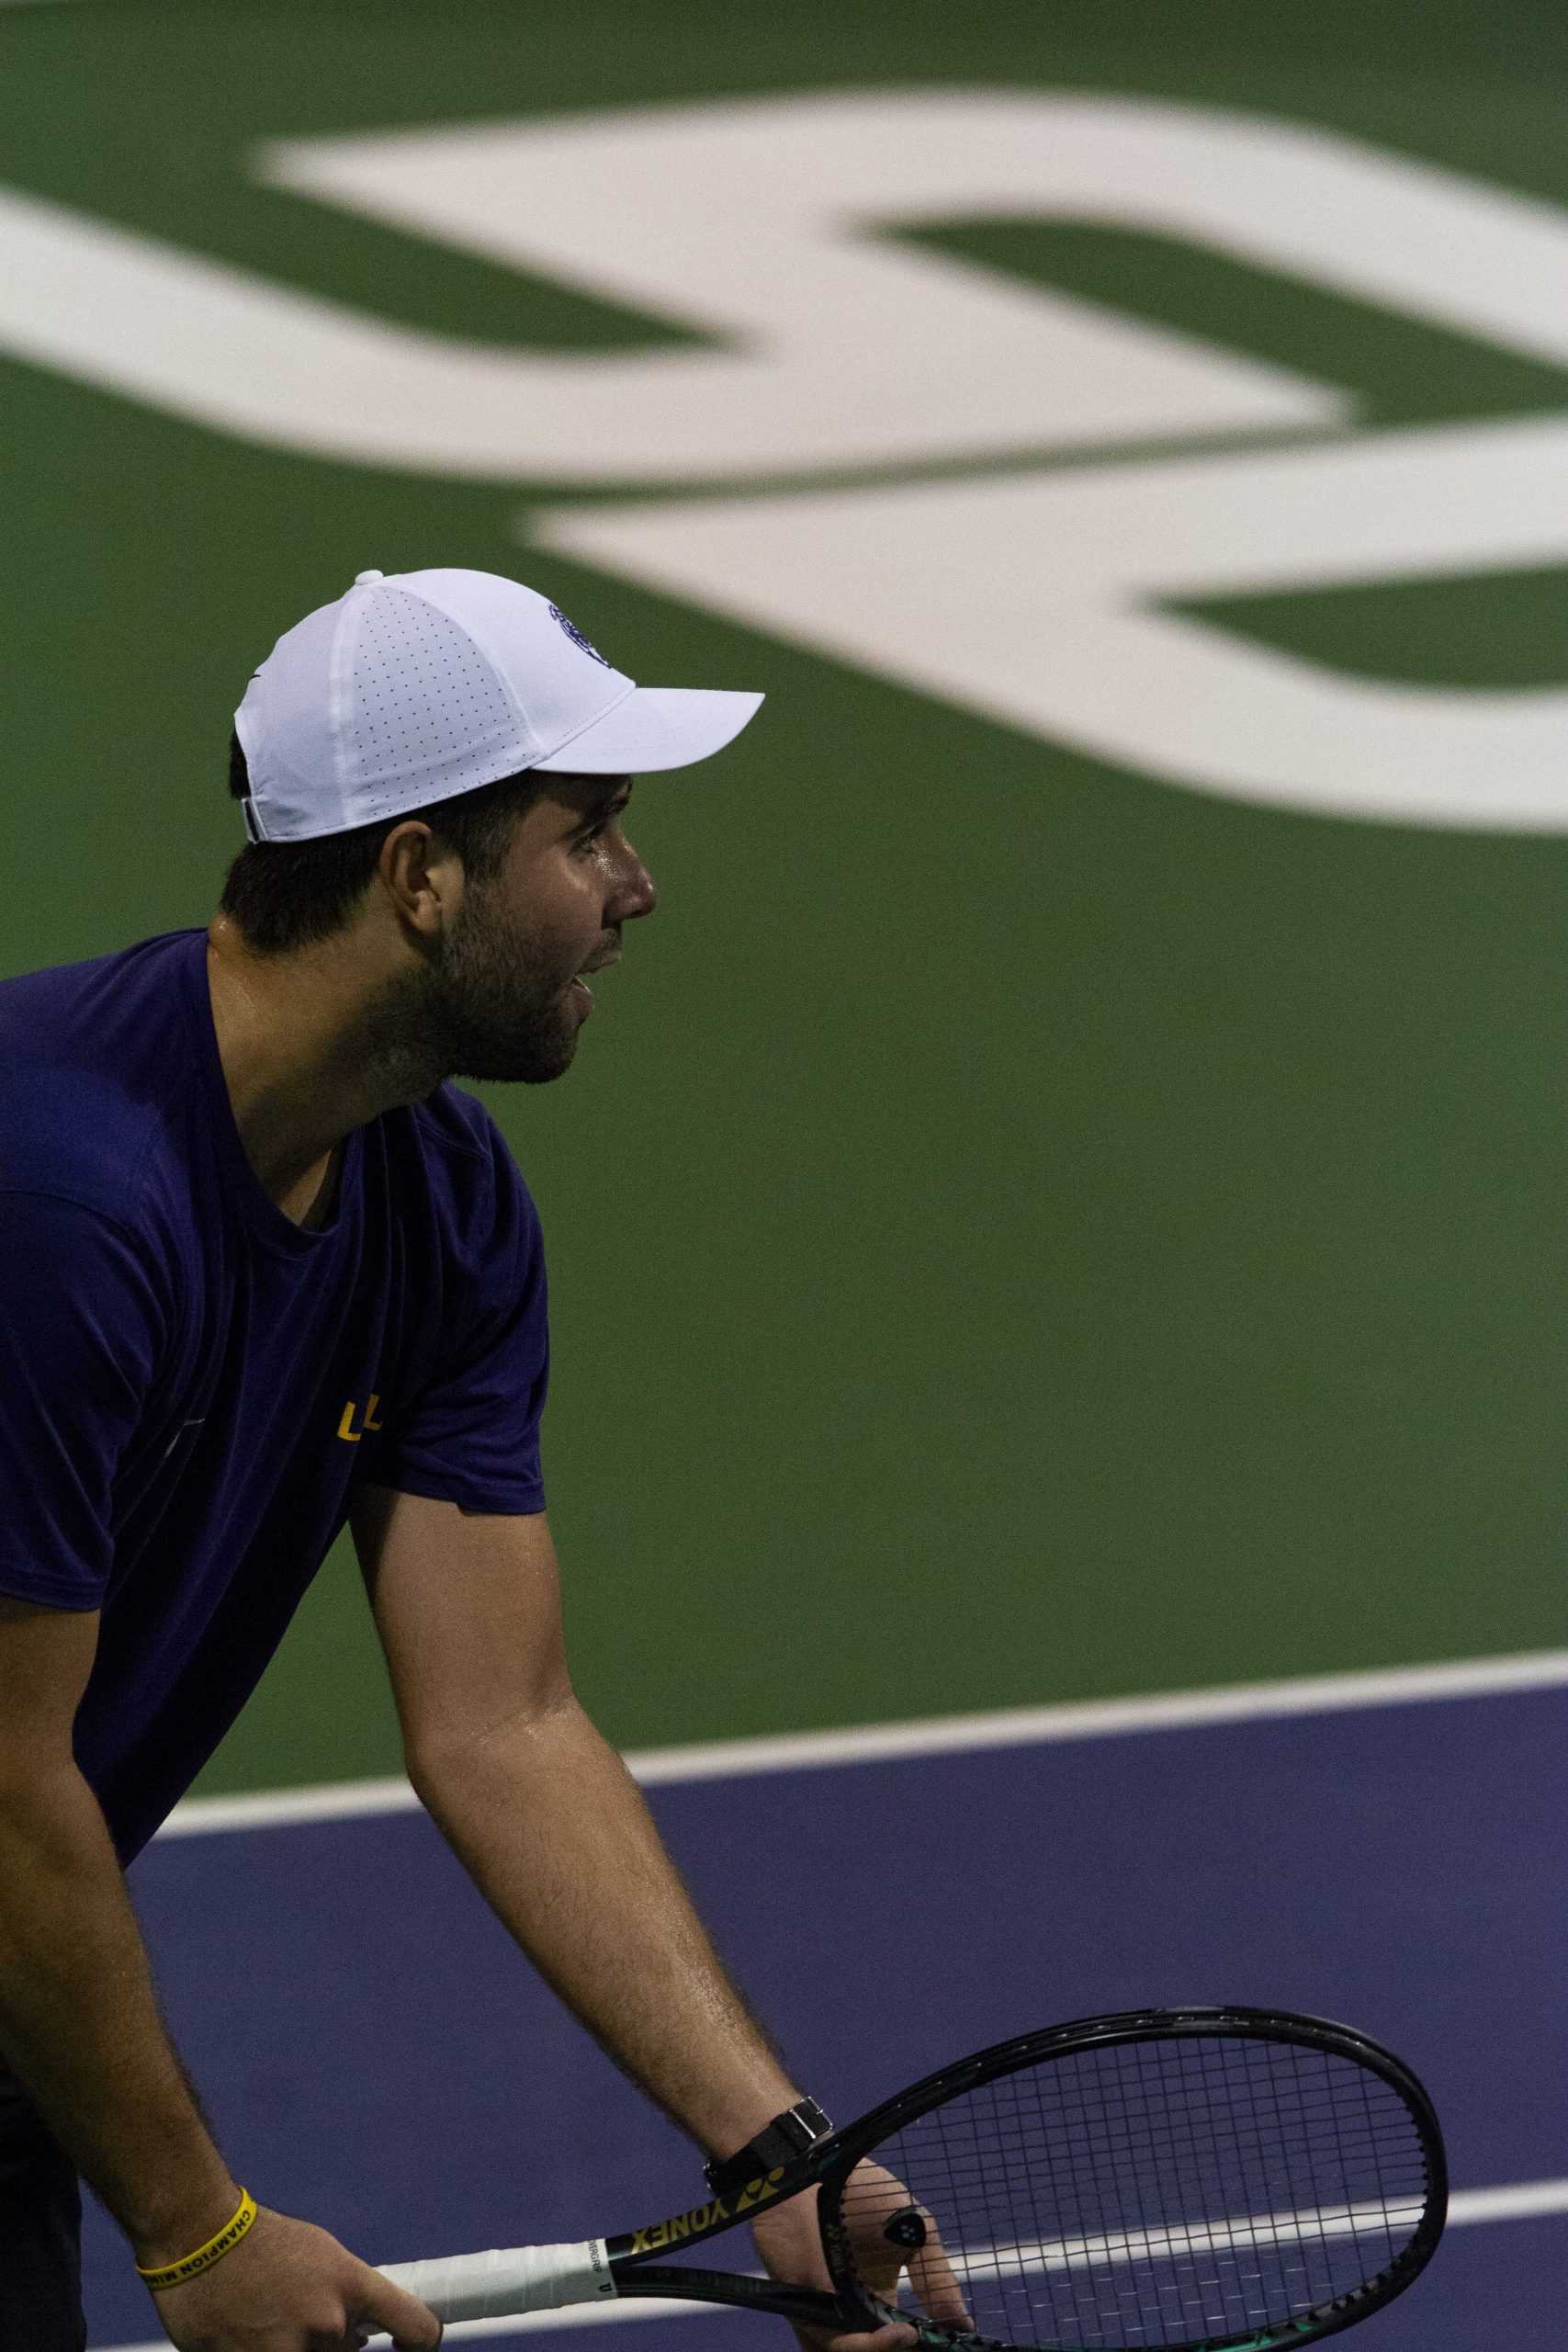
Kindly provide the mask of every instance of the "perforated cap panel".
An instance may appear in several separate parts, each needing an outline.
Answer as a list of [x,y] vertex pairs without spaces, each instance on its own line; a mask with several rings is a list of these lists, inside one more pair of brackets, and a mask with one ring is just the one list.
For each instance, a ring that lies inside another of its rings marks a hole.
[[513,757],[519,767],[536,759],[540,748],[512,695],[473,639],[433,603],[387,583],[356,599],[339,657],[346,670],[339,739],[345,787],[364,796],[367,820],[382,814],[378,789],[423,778],[439,790],[462,776],[467,789],[483,769]]

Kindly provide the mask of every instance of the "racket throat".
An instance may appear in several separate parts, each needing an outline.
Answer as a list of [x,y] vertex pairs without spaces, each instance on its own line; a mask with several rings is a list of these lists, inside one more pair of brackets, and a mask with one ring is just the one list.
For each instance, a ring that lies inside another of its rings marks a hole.
[[863,2328],[867,2323],[857,2313],[852,2313],[834,2296],[807,2289],[785,2287],[767,2278],[707,2270],[686,2265],[658,2265],[640,2262],[618,2279],[619,2292],[625,2297],[651,2296],[740,2306],[782,2316],[795,2324],[818,2328]]

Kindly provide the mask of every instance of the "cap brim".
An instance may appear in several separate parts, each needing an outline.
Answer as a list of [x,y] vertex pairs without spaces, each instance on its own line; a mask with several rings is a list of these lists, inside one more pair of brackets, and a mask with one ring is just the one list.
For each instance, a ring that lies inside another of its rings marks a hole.
[[590,775],[635,775],[682,767],[704,760],[728,745],[752,718],[765,697],[761,694],[722,690],[638,687],[549,757],[533,763],[538,771]]

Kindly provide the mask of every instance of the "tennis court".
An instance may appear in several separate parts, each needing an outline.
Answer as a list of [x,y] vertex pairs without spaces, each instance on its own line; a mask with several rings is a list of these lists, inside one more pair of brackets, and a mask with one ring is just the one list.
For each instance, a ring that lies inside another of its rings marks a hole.
[[[1180,1700],[931,1722],[865,1733],[659,1752],[636,1759],[668,1842],[759,2001],[850,2113],[964,2049],[1041,2023],[1157,2000],[1255,2000],[1345,2018],[1396,2043],[1427,2082],[1443,2120],[1454,2179],[1450,2233],[1428,2271],[1369,2328],[1387,2346],[1460,2352],[1490,2339],[1504,2279],[1510,2343],[1548,2346],[1562,2297],[1568,2177],[1562,2166],[1560,1826],[1568,1789],[1568,1653],[1461,1668],[1189,1694]],[[601,2233],[681,2195],[692,2153],[517,1966],[514,1951],[408,1793],[392,1783],[275,1800],[214,1799],[188,1806],[139,1870],[140,1898],[176,2033],[222,2132],[246,2135],[255,2173],[290,2180],[296,2202],[375,2260]],[[637,2342],[696,2351],[781,2323],[632,2303],[571,2314],[570,2329],[635,2323]],[[145,2345],[145,2300],[100,2215],[89,2254],[96,2346]],[[566,2330],[554,2313],[521,2322],[458,2323],[450,2339],[512,2341]]]
[[[1389,2352],[1555,2351],[1568,2285],[1568,2056],[1563,2023],[1568,1264],[1562,1244],[1568,876],[1568,25],[1544,0],[1298,6],[797,5],[578,0],[570,23],[479,0],[64,0],[0,8],[0,395],[10,570],[2,745],[16,820],[40,826],[0,936],[0,972],[38,969],[208,921],[243,831],[225,783],[230,714],[277,632],[368,568],[468,565],[528,580],[637,679],[766,691],[729,767],[638,784],[630,831],[661,887],[559,1087],[480,1087],[541,1210],[554,1345],[543,1459],[579,1690],[638,1770],[729,1961],[836,2118],[989,2037],[1142,2002],[1273,2001],[1365,2028],[1427,2080],[1450,2138],[1455,2222],[1431,2269],[1367,2330]],[[691,2154],[545,1996],[403,1791],[396,1723],[346,1537],[189,1805],[131,1874],[173,2025],[241,2180],[378,2260],[629,2226],[692,2179]],[[98,2212],[87,2235],[94,2352],[146,2344],[152,2308]],[[637,2345],[784,2342],[776,2322],[636,2310]]]

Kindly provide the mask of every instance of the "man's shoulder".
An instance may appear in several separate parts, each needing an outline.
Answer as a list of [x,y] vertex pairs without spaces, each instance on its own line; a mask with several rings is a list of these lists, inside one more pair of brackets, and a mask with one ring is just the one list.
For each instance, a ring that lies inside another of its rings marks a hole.
[[152,1162],[171,1149],[177,1129],[176,1109],[196,1081],[170,954],[184,934],[167,934],[109,956],[11,976],[0,983],[0,1189],[75,1204],[136,1233],[147,1224],[145,1193]]
[[0,1192],[23,1199],[50,1200],[96,1215],[131,1235],[147,1229],[146,1193],[150,1165],[164,1130],[156,1104],[138,1096],[113,1070],[37,1066],[28,1070],[0,1110]]

